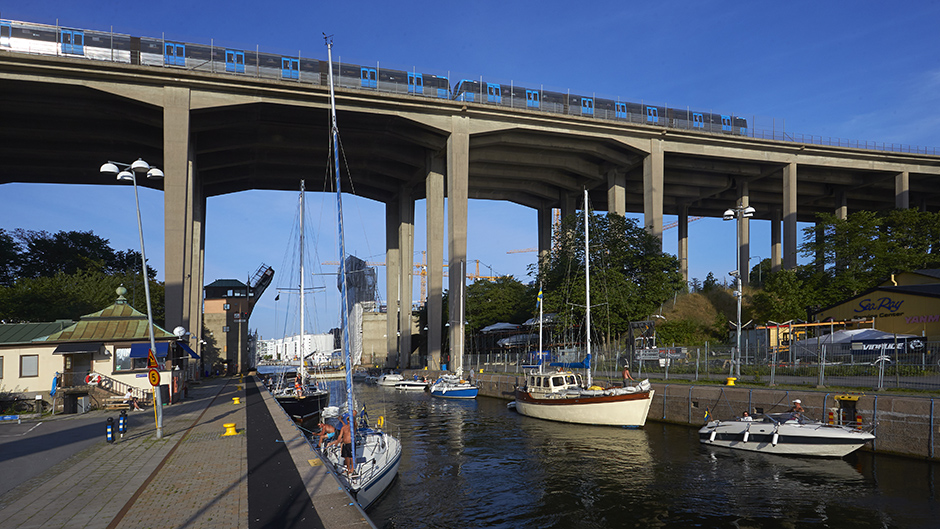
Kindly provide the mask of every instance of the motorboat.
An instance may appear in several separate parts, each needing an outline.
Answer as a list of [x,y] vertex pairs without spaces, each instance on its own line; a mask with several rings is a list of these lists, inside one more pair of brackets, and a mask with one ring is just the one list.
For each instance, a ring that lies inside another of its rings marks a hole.
[[700,442],[707,445],[725,447],[734,449],[783,455],[826,457],[842,457],[860,448],[876,438],[870,431],[850,426],[828,424],[813,420],[800,413],[787,412],[762,415],[755,420],[747,420],[747,417],[724,421],[717,420],[709,422],[699,430]]
[[430,383],[424,380],[416,380],[403,380],[395,384],[395,388],[399,390],[408,391],[424,391],[428,390]]
[[400,374],[396,373],[387,373],[378,377],[376,381],[376,385],[381,386],[390,387],[394,387],[400,382],[404,381],[404,377]]

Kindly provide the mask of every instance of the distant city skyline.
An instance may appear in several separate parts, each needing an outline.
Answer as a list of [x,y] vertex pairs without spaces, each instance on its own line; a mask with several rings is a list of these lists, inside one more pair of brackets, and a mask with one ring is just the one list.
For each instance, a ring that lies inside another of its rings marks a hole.
[[[452,73],[451,81],[483,75],[528,86],[541,86],[749,116],[790,132],[856,140],[940,147],[940,67],[937,63],[939,4],[923,2],[888,10],[882,2],[856,2],[851,7],[805,2],[750,5],[715,5],[689,1],[667,1],[645,6],[593,1],[575,9],[565,1],[524,4],[435,5],[434,9],[368,2],[335,5],[292,2],[268,6],[237,0],[219,6],[173,0],[155,5],[53,0],[3,7],[1,18],[201,42],[325,58],[321,32],[334,34],[336,56],[342,60]],[[275,280],[254,311],[249,325],[267,339],[297,332],[285,328],[284,298],[275,303],[275,291],[289,264],[284,260],[297,194],[289,192],[254,191],[209,198],[207,204],[205,284],[218,279],[247,279],[263,263],[275,268]],[[0,228],[93,231],[119,250],[139,250],[133,196],[129,186],[94,186],[9,184],[0,186]],[[536,211],[513,204],[471,199],[469,207],[468,259],[479,259],[488,275],[511,275],[528,282],[527,267],[535,262],[535,254],[507,252],[536,246]],[[689,277],[704,280],[710,271],[721,281],[735,266],[735,223],[710,218],[689,223]],[[384,262],[384,206],[366,199],[347,198],[347,252],[368,261]],[[162,192],[140,189],[147,254],[161,281],[164,272]],[[312,192],[308,199],[318,216],[316,262],[336,261],[332,197]],[[317,308],[309,331],[325,332],[338,324],[338,295],[330,275],[315,277],[325,289],[313,296]],[[751,221],[751,260],[770,257],[770,225],[763,221]],[[415,263],[425,245],[424,200],[415,205]],[[664,231],[663,251],[677,253],[675,229]],[[379,269],[379,294],[385,296],[384,270]],[[323,266],[315,273],[335,274],[335,267]],[[102,147],[101,163],[113,156]],[[413,299],[420,299],[416,277]]]

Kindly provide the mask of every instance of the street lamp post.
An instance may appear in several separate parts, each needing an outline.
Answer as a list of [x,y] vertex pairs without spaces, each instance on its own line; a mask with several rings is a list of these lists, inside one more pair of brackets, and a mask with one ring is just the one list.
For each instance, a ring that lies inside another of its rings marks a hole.
[[742,284],[741,257],[740,253],[741,243],[741,232],[740,225],[741,219],[751,218],[755,212],[754,207],[739,205],[732,209],[726,210],[723,215],[723,220],[737,220],[737,227],[736,270],[728,273],[736,279],[736,286],[734,294],[736,298],[737,304],[736,341],[735,353],[736,359],[733,356],[732,360],[735,367],[735,376],[740,378],[741,348],[741,335],[742,301],[743,293]]
[[[156,351],[151,303],[143,234],[136,177],[140,175],[145,175],[149,178],[156,179],[164,178],[164,174],[160,169],[151,166],[141,158],[131,164],[126,164],[110,161],[102,165],[100,169],[101,174],[115,177],[119,180],[132,182],[134,190],[140,242],[141,248],[142,272],[146,299],[150,349],[155,355]],[[156,421],[156,439],[162,438],[163,431],[162,396],[159,386],[154,388],[154,401]],[[119,166],[123,167],[123,170],[119,170]]]

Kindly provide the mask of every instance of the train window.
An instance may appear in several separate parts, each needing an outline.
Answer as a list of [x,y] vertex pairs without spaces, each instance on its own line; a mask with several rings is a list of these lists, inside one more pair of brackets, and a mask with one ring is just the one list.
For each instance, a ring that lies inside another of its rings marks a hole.
[[422,74],[418,73],[414,73],[408,72],[408,89],[409,93],[418,94],[424,94],[424,87]]
[[243,51],[230,50],[226,50],[225,53],[226,72],[235,73],[245,73],[245,59]]
[[692,113],[692,126],[695,128],[704,128],[704,118],[702,113]]
[[626,103],[620,102],[615,102],[615,117],[621,119],[626,119],[627,117]]
[[296,58],[282,57],[281,61],[282,65],[282,78],[291,79],[299,79],[299,72],[300,68],[299,63],[299,59]]
[[494,103],[501,104],[501,85],[494,83],[487,83],[487,93],[488,101]]
[[172,66],[186,66],[185,57],[185,44],[168,42],[164,45],[164,64]]
[[731,132],[732,130],[731,124],[731,120],[730,116],[726,115],[721,115],[722,131],[724,131]]
[[526,103],[527,107],[536,109],[540,108],[540,95],[538,91],[532,90],[526,90]]
[[646,106],[647,114],[647,123],[659,123],[658,114],[658,108],[656,107]]
[[581,109],[582,107],[581,114],[584,115],[594,115],[594,102],[593,98],[582,98],[581,103]]
[[67,54],[84,55],[84,36],[83,31],[73,30],[61,30],[60,38],[61,40],[61,52]]
[[375,68],[366,68],[362,67],[361,70],[361,87],[366,88],[377,88],[377,73]]
[[0,22],[0,46],[7,47],[11,47],[11,42],[12,28],[10,22]]

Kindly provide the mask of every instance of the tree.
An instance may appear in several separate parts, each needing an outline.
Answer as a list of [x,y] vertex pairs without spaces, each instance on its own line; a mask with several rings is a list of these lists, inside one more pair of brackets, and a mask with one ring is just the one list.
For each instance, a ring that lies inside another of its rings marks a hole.
[[12,285],[19,272],[21,264],[21,246],[13,236],[0,227],[0,287]]
[[92,270],[105,271],[107,263],[114,261],[114,250],[108,245],[108,241],[90,232],[60,231],[55,234],[43,231],[16,229],[14,233],[20,243],[26,248],[22,255],[23,261],[20,267],[19,276],[31,278],[55,276],[59,272],[72,274],[79,270]]
[[[645,320],[665,301],[684,288],[677,257],[661,252],[661,242],[638,225],[636,221],[614,214],[590,216],[590,249],[592,304],[604,304],[599,308],[592,310],[593,325],[601,332],[617,337],[627,332],[631,321]],[[558,313],[562,326],[571,327],[580,325],[584,318],[585,281],[584,270],[583,213],[565,218],[554,236],[551,258],[540,266],[540,276],[543,286],[545,310]]]
[[534,286],[527,286],[511,276],[502,276],[493,281],[481,279],[467,287],[466,296],[466,318],[470,323],[469,328],[470,332],[476,332],[480,329],[494,323],[501,322],[522,323],[531,317],[536,307],[536,292]]
[[800,278],[797,270],[781,270],[771,274],[764,279],[764,288],[753,295],[750,308],[753,320],[762,323],[774,321],[780,323],[792,320],[807,318],[807,306],[811,304],[812,294],[812,289],[807,288],[807,283]]

